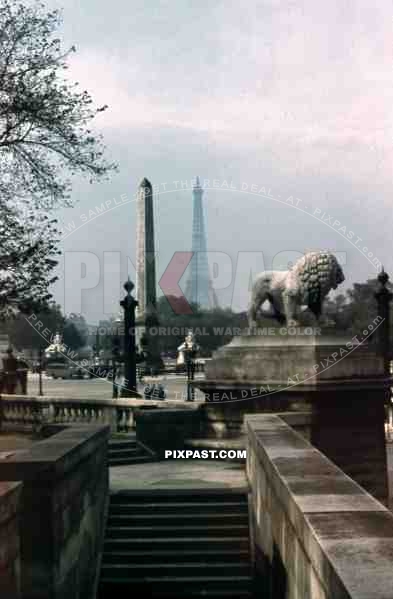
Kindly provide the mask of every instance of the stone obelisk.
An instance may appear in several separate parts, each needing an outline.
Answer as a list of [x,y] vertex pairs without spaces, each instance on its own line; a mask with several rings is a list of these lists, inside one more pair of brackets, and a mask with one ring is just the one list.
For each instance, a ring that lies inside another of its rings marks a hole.
[[149,328],[158,326],[158,320],[156,306],[156,280],[155,257],[154,226],[153,195],[152,184],[145,177],[141,182],[138,189],[136,206],[137,216],[136,263],[136,293],[138,304],[136,311],[137,337],[136,341],[149,356],[149,361],[155,363],[160,361],[156,355],[157,343],[153,343],[149,334]]
[[139,186],[137,198],[137,236],[136,269],[137,273],[136,286],[136,292],[138,304],[137,313],[138,322],[142,323],[151,312],[155,312],[156,304],[156,284],[155,261],[154,226],[153,203],[153,198],[152,185],[145,177],[141,182]]

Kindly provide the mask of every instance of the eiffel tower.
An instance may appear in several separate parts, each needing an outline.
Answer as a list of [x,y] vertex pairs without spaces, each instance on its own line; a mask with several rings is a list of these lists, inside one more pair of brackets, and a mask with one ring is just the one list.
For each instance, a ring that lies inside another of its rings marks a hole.
[[185,295],[190,303],[198,304],[202,308],[214,308],[218,307],[218,303],[215,291],[212,285],[209,272],[205,224],[202,199],[203,191],[198,176],[192,192],[193,196],[193,217],[192,240],[192,247],[193,257],[190,263],[190,275],[187,283]]

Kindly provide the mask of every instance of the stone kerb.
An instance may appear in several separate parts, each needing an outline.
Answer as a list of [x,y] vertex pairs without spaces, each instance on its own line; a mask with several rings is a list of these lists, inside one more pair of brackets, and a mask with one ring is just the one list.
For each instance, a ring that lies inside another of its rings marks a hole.
[[276,415],[253,415],[246,417],[248,443],[247,472],[251,488],[251,522],[257,567],[263,569],[268,578],[266,592],[271,599],[299,599],[385,599],[393,593],[393,515],[382,505]]

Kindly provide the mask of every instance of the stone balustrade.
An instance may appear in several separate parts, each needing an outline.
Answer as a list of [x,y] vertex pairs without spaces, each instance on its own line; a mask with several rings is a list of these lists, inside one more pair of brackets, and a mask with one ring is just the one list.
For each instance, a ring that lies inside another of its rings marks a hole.
[[[271,599],[385,599],[393,594],[393,514],[290,426],[291,420],[296,427],[304,427],[309,419],[307,415],[287,415],[262,414],[246,416],[248,446],[247,455],[247,473],[250,485],[250,515],[252,546],[258,581],[258,595]],[[354,443],[354,457],[357,450]]]
[[1,416],[1,426],[3,430],[39,431],[44,424],[106,424],[110,426],[111,432],[129,432],[135,428],[135,411],[143,409],[154,409],[179,407],[179,402],[129,399],[80,399],[49,397],[35,397],[11,395],[2,395],[0,400]]

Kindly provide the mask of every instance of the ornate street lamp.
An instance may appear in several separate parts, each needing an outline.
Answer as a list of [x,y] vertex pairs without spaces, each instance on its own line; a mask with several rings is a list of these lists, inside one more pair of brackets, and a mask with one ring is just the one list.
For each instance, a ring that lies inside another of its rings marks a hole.
[[40,345],[38,352],[38,364],[39,384],[39,396],[44,396],[43,389],[42,373],[43,369],[43,350],[41,346]]
[[195,360],[199,347],[196,343],[194,337],[193,332],[190,330],[187,335],[184,342],[178,349],[183,352],[186,369],[187,377],[187,401],[195,401],[195,390],[192,381],[194,380],[195,368]]
[[124,311],[124,371],[125,378],[121,393],[121,397],[130,397],[141,398],[141,396],[137,391],[136,368],[136,354],[135,331],[135,309],[138,303],[130,292],[135,288],[133,283],[129,278],[124,285],[126,292],[126,297],[119,303]]
[[385,376],[390,377],[391,374],[390,369],[391,356],[390,339],[390,305],[393,295],[390,291],[387,286],[389,282],[389,276],[382,266],[382,269],[377,278],[378,282],[378,287],[375,293],[375,297],[377,301],[378,311],[378,315],[383,319],[377,330],[377,336],[378,352],[383,356],[384,364],[384,372]]
[[114,328],[114,333],[112,337],[112,398],[117,399],[119,395],[118,388],[116,381],[117,372],[119,363],[122,359],[121,352],[121,338],[123,323],[120,316],[113,322]]

